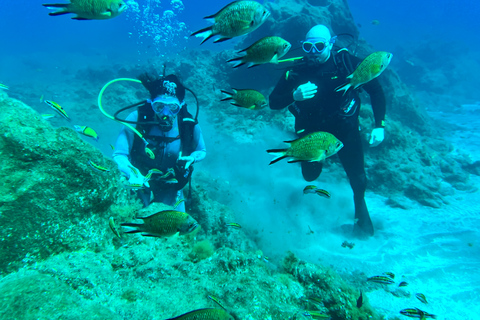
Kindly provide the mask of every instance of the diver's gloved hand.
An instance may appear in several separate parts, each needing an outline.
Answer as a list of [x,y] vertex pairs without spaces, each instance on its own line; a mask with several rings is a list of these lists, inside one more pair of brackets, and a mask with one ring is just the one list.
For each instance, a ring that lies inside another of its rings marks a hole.
[[313,98],[317,92],[317,86],[309,81],[309,82],[299,86],[293,93],[293,99],[296,101],[302,101]]
[[177,161],[178,162],[183,162],[185,163],[184,168],[187,169],[195,162],[195,158],[191,156],[180,156]]
[[384,128],[374,128],[371,133],[370,142],[369,140],[370,147],[375,147],[379,145],[384,139]]

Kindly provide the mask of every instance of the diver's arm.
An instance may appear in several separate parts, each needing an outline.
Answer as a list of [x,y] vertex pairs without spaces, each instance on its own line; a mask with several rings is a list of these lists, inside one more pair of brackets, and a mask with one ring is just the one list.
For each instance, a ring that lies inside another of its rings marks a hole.
[[269,105],[271,109],[275,110],[279,110],[284,108],[288,106],[294,102],[293,95],[294,88],[292,83],[288,78],[289,70],[282,75],[282,76],[272,92],[269,97]]
[[[115,145],[115,151],[113,154],[113,159],[117,164],[120,171],[128,178],[130,177],[131,169],[132,165],[130,161],[130,152],[133,145],[134,137],[134,132],[125,126],[123,126],[117,138]],[[136,111],[128,116],[126,120],[131,121],[137,121],[138,116]]]
[[201,129],[199,125],[196,125],[194,129],[194,143],[195,141],[197,146],[195,150],[195,152],[194,150],[190,156],[191,156],[195,159],[194,162],[198,162],[203,160],[205,158],[206,154],[206,149],[204,140],[203,135]]
[[376,78],[367,83],[363,87],[370,97],[375,120],[375,128],[384,128],[384,123],[386,111],[386,102],[385,95],[379,80]]

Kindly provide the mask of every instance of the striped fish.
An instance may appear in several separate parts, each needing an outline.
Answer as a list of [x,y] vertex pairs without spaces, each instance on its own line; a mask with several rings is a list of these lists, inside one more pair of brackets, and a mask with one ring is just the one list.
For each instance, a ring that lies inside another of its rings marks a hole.
[[43,101],[59,114],[68,121],[72,121],[71,120],[64,109],[57,103],[53,101],[49,100],[47,100]]

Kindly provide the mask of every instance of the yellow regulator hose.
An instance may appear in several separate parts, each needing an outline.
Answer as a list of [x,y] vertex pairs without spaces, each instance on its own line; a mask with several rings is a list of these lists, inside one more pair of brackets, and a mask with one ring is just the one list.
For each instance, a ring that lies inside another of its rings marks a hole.
[[104,85],[100,92],[98,96],[98,105],[100,110],[103,114],[105,116],[110,119],[118,122],[124,125],[130,129],[142,139],[145,144],[145,151],[148,156],[152,159],[156,158],[155,157],[154,153],[147,147],[148,143],[141,133],[134,127],[131,125],[127,123],[125,123],[116,119],[105,111],[102,105],[102,98],[103,94],[107,87],[116,82],[121,81],[129,81],[139,83],[141,83],[141,81],[136,79],[126,78],[119,78],[110,81]]

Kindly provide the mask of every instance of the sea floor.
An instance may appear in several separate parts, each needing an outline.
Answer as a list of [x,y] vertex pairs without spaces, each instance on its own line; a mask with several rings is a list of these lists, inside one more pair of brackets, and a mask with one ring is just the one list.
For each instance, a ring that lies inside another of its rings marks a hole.
[[[324,235],[324,239],[330,237],[331,241],[320,239],[318,247],[314,252],[317,256],[312,255],[312,248],[303,248],[304,255],[332,265],[341,273],[352,276],[353,281],[360,281],[358,286],[368,277],[392,271],[395,275],[395,284],[387,285],[375,284],[369,285],[364,293],[371,305],[386,314],[388,319],[396,317],[408,319],[399,313],[400,309],[416,307],[433,314],[437,315],[437,319],[480,319],[480,306],[478,298],[480,294],[480,278],[477,273],[480,268],[480,195],[478,191],[473,193],[458,191],[448,198],[448,203],[437,209],[423,206],[405,198],[404,203],[408,209],[392,208],[385,204],[387,198],[368,192],[366,198],[376,229],[375,236],[365,241],[356,241],[353,249],[340,248],[338,244],[343,240],[342,236],[334,235]],[[436,112],[429,113],[435,121],[451,131],[445,134],[445,139],[454,145],[456,149],[467,151],[475,162],[480,159],[480,135],[476,129],[480,123],[480,117],[470,111],[461,113],[457,111],[452,113]],[[424,304],[415,298],[415,293],[423,293],[427,298],[429,304]],[[476,186],[480,186],[480,177],[471,174],[471,180]],[[402,280],[410,284],[402,289],[397,286]],[[332,242],[337,244],[333,249]]]

